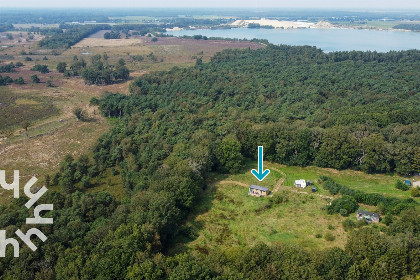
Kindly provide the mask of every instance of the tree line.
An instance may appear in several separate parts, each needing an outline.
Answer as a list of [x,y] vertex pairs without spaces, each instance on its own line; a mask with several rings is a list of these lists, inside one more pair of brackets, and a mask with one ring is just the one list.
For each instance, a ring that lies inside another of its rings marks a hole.
[[51,49],[68,48],[94,33],[95,33],[101,30],[105,30],[110,29],[109,25],[102,24],[88,25],[75,25],[61,24],[59,28],[63,30],[63,32],[55,32],[40,41],[38,44],[39,47],[49,48]]

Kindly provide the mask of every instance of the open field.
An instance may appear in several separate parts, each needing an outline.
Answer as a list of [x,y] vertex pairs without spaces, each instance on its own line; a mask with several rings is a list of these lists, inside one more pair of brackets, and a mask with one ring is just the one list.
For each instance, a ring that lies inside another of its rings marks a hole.
[[[175,253],[186,250],[198,250],[202,252],[207,252],[214,249],[224,250],[236,246],[252,246],[259,242],[268,243],[285,242],[314,250],[336,246],[343,247],[347,239],[347,235],[341,224],[346,218],[339,215],[328,215],[324,208],[333,198],[321,185],[314,183],[317,188],[317,193],[312,193],[310,188],[302,189],[293,187],[294,180],[301,179],[316,181],[322,175],[331,176],[335,180],[352,188],[370,192],[376,192],[399,197],[408,197],[409,193],[394,189],[394,183],[398,176],[380,175],[371,175],[361,172],[348,170],[342,171],[313,167],[302,168],[265,162],[263,167],[268,168],[272,171],[263,182],[259,182],[250,172],[256,163],[248,162],[241,173],[233,175],[219,175],[213,178],[208,187],[203,193],[196,207],[176,240],[171,252]],[[269,206],[269,197],[253,197],[248,195],[248,187],[251,183],[268,187],[276,193],[287,198],[287,202]],[[371,211],[376,211],[375,207],[360,204],[360,209]],[[332,241],[328,241],[324,238],[327,233],[331,234],[336,238]],[[356,221],[355,213],[351,213],[349,219]]]
[[[114,62],[121,58],[125,59],[130,70],[137,71],[153,71],[168,70],[175,66],[180,67],[186,67],[194,65],[198,57],[202,57],[204,62],[209,61],[214,54],[228,48],[250,48],[254,49],[264,47],[260,44],[251,42],[208,40],[201,40],[185,39],[173,37],[158,37],[158,42],[152,42],[152,37],[136,36],[132,36],[128,39],[117,39],[107,40],[94,35],[83,40],[71,48],[61,54],[69,60],[75,55],[81,56],[88,61],[92,55],[107,53],[110,58],[110,62]],[[140,55],[144,57],[142,62],[132,61],[131,56]],[[152,53],[156,58],[155,62],[146,56]]]

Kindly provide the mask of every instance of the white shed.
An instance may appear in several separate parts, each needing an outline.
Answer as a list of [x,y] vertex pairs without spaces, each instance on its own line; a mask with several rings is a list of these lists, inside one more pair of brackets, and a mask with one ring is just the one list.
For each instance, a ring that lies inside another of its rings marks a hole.
[[305,188],[306,188],[306,181],[305,179],[301,179],[299,180],[295,180],[294,186],[296,187]]

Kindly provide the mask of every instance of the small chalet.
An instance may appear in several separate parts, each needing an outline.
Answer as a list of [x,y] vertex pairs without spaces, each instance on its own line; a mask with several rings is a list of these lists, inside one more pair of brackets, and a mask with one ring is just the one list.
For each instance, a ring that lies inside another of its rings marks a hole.
[[249,190],[249,195],[260,197],[261,196],[267,196],[269,192],[269,188],[255,185],[250,185]]
[[317,191],[316,187],[312,187],[312,192],[317,192]]
[[305,179],[301,179],[299,180],[295,180],[294,185],[295,187],[306,188],[306,181]]
[[357,210],[357,220],[361,220],[364,219],[369,223],[373,222],[378,223],[379,223],[380,219],[380,215],[375,213],[370,212],[362,210]]

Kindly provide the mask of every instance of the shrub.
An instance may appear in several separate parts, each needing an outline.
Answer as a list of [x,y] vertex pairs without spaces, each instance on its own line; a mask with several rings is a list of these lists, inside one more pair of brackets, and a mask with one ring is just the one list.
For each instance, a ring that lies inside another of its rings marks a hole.
[[335,240],[335,236],[333,235],[329,232],[325,234],[325,237],[324,235],[325,240],[330,242]]
[[356,227],[356,223],[350,219],[347,219],[342,222],[343,229],[347,232],[347,231],[352,229]]
[[25,59],[23,60],[28,61],[32,61],[32,58],[30,57],[25,57]]
[[272,204],[280,204],[286,201],[287,201],[286,197],[283,195],[279,193],[275,193],[272,195],[273,196],[269,198],[269,202]]
[[395,188],[399,189],[400,190],[405,191],[409,190],[409,186],[404,183],[403,181],[399,180],[395,183]]
[[85,121],[87,120],[86,112],[81,108],[80,107],[76,107],[75,109],[74,107],[73,114],[75,115],[78,120]]
[[154,37],[150,40],[153,42],[157,42],[158,40],[158,38],[156,37]]
[[340,213],[343,216],[347,216],[351,213],[355,212],[358,208],[358,205],[356,201],[353,197],[346,195],[343,196],[343,197],[333,200],[330,206],[328,207],[327,212],[330,214],[336,213]]
[[35,66],[30,69],[33,71],[37,71],[41,73],[49,73],[49,70],[47,65],[42,65],[36,64]]
[[34,83],[40,83],[40,80],[38,76],[34,74],[34,75],[31,76],[31,82]]
[[357,221],[356,223],[356,227],[358,228],[362,227],[369,224],[368,223],[364,218],[362,219]]
[[20,84],[19,85],[25,84],[24,79],[21,77],[20,77],[14,80],[15,85],[16,84]]
[[314,236],[317,238],[322,238],[322,234],[318,233]]
[[392,214],[388,214],[390,215],[386,215],[383,219],[382,221],[385,225],[389,226],[393,221],[393,216]]
[[413,187],[410,192],[412,197],[420,197],[420,188],[418,187]]
[[59,73],[63,73],[65,72],[67,67],[67,63],[63,62],[60,62],[58,63],[56,68]]

